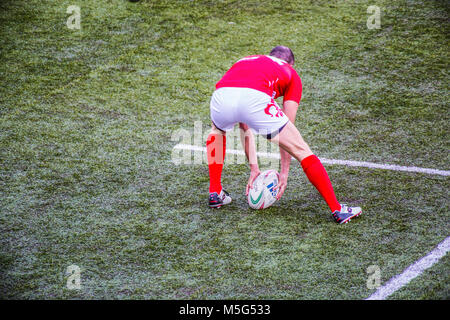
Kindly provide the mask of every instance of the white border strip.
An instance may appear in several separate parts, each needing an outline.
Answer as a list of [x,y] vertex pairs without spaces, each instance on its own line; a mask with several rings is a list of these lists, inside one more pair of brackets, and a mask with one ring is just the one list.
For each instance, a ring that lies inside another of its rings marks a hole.
[[393,293],[407,284],[412,280],[439,261],[443,257],[445,256],[450,249],[450,236],[443,241],[437,245],[437,247],[428,254],[411,265],[407,268],[400,274],[392,278],[385,284],[377,289],[373,294],[369,296],[366,300],[384,300]]
[[[319,158],[323,164],[338,165],[343,165],[353,167],[364,167],[374,169],[378,169],[398,171],[412,172],[428,174],[446,176],[450,176],[450,171],[446,170],[433,169],[429,168],[424,168],[412,166],[412,167],[396,165],[384,164],[380,164],[369,162],[333,159]],[[195,151],[199,151],[206,152],[206,147],[202,147],[198,146],[183,144],[174,145],[174,149],[178,149]],[[257,152],[258,156],[262,157],[279,159],[280,155],[277,153]],[[229,154],[245,155],[244,150],[235,150],[232,149],[225,152]]]

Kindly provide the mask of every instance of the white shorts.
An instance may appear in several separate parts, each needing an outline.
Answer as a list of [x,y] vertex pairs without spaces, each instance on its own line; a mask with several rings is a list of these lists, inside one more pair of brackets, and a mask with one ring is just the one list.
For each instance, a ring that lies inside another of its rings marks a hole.
[[216,90],[211,97],[210,110],[211,120],[218,129],[225,131],[232,129],[235,124],[241,122],[246,124],[257,133],[271,138],[277,134],[289,121],[288,117],[284,114],[275,101],[267,94],[254,89],[247,88],[227,87],[223,87]]

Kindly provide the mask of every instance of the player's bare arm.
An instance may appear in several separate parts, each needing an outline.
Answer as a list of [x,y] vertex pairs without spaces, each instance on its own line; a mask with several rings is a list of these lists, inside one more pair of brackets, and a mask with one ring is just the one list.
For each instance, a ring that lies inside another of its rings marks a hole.
[[240,133],[241,142],[243,146],[248,163],[249,161],[250,171],[250,176],[246,188],[246,195],[248,195],[249,190],[253,184],[254,180],[258,177],[260,173],[256,151],[255,139],[253,133],[248,125],[244,123],[239,123]]

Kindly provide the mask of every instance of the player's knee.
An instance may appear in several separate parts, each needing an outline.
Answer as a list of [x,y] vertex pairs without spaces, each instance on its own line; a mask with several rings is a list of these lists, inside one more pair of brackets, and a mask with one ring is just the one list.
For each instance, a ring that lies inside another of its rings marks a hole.
[[213,122],[211,125],[211,129],[210,134],[219,135],[226,135],[226,132],[222,130],[217,128]]

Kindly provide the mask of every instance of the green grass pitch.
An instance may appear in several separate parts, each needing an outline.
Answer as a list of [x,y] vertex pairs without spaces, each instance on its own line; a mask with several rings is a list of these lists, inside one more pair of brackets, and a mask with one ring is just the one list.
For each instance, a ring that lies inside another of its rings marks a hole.
[[[183,129],[192,132],[196,121],[201,121],[204,133],[209,127],[209,100],[216,82],[237,59],[250,54],[266,54],[277,44],[291,47],[296,57],[295,67],[303,81],[303,96],[295,124],[318,157],[413,166],[449,170],[449,5],[444,1],[364,1],[350,0],[270,1],[206,0],[190,1],[60,0],[3,0],[0,4],[0,298],[7,299],[365,299],[375,290],[367,287],[369,265],[379,265],[382,284],[423,256],[449,235],[449,178],[443,176],[331,165],[326,166],[339,200],[363,206],[363,215],[344,226],[334,223],[323,200],[304,175],[298,163],[292,163],[288,187],[281,201],[261,212],[249,209],[244,193],[249,171],[246,163],[224,165],[223,184],[233,197],[233,203],[214,212],[207,207],[208,171],[206,164],[172,164],[173,133]],[[450,299],[450,260],[448,255],[389,298],[394,299]],[[72,290],[67,287],[67,266],[79,265],[81,289]],[[367,28],[368,6],[377,4],[381,11],[379,30]],[[69,5],[80,7],[80,29],[68,29]]]

